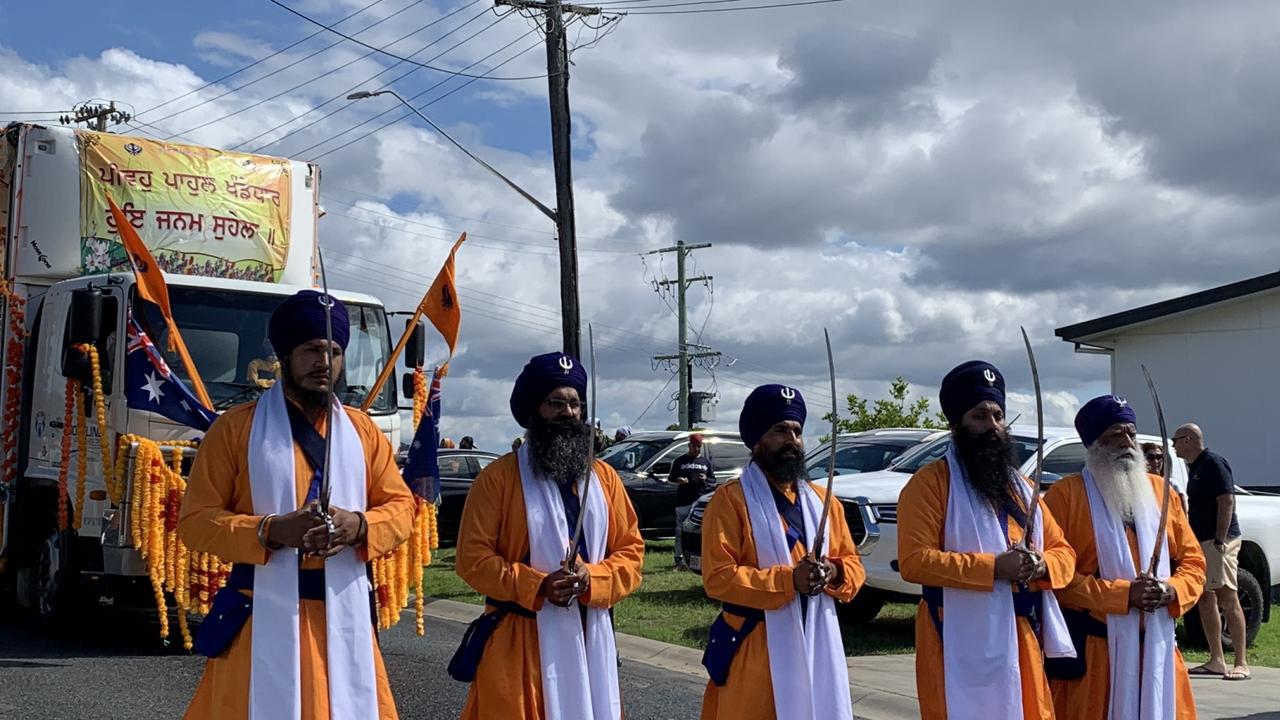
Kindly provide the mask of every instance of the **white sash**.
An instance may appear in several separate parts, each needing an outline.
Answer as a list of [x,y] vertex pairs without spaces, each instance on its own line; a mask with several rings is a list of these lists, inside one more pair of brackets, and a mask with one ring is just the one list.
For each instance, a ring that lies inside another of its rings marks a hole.
[[[949,720],[1022,720],[1023,712],[1017,635],[1012,586],[1009,582],[997,579],[991,592],[943,587],[944,616],[943,629],[944,678],[947,711]],[[953,446],[947,453],[950,478],[943,551],[1000,555],[1010,547],[999,517],[989,504],[975,496]],[[1054,593],[1044,591],[1040,613],[1042,650],[1047,657],[1075,657],[1075,651]],[[1033,523],[1031,548],[1043,552],[1043,522]],[[1031,488],[1011,471],[1024,504],[1030,504]]]
[[[608,608],[588,607],[585,628],[578,607],[572,604],[565,609],[545,601],[537,616],[537,623],[545,718],[549,720],[620,720],[622,709],[619,690],[616,643]],[[529,536],[531,567],[548,574],[560,569],[571,538],[561,497],[554,481],[534,471],[529,446],[528,442],[517,450]],[[609,521],[608,512],[598,474],[593,472],[591,492],[584,493],[584,479],[578,482],[578,497],[586,496],[583,535],[589,560],[598,563],[605,557]]]
[[[253,590],[252,652],[249,699],[251,720],[297,720],[301,717],[298,552],[289,548],[273,552],[265,565],[255,567]],[[370,718],[379,715],[366,567],[352,550],[346,549],[325,561],[327,672],[330,718]],[[287,513],[298,510],[294,445],[282,388],[278,383],[259,399],[252,421],[249,444],[249,472],[254,514]],[[365,511],[367,504],[366,469],[362,444],[345,410],[334,400],[330,476],[332,506],[351,511]]]
[[[833,598],[825,593],[808,598],[807,611],[802,618],[799,596],[777,610],[765,610],[769,664],[777,720],[811,720],[819,717],[832,720],[849,720],[853,719],[847,664]],[[781,519],[766,477],[756,463],[750,462],[743,471],[740,482],[745,495],[752,534],[757,551],[757,564],[760,569],[793,565]],[[795,484],[807,529],[815,532],[822,514],[822,503],[805,478]]]
[[[1176,686],[1174,672],[1175,622],[1166,609],[1160,609],[1145,618],[1145,643],[1142,639],[1142,610],[1134,608],[1124,615],[1106,614],[1110,686],[1108,717],[1112,720],[1173,720],[1176,715]],[[1138,575],[1124,526],[1105,504],[1091,472],[1086,468],[1083,473],[1094,531],[1101,577],[1106,580],[1131,580]],[[1140,558],[1150,558],[1159,524],[1159,513],[1153,505],[1134,506],[1134,522]],[[1168,547],[1161,553],[1156,573],[1157,579],[1166,580],[1170,577]]]

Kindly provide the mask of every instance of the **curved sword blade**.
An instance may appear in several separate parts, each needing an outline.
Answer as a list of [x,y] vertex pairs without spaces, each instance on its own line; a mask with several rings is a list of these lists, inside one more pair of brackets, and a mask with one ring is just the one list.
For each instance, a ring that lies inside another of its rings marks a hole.
[[334,360],[332,348],[333,342],[332,309],[334,303],[330,296],[323,257],[319,243],[316,248],[323,293],[323,301],[326,311],[326,341],[325,352],[327,367],[331,370],[328,385],[327,411],[324,456],[324,467],[322,471],[319,498],[321,512],[332,534],[333,529],[329,512],[331,491],[331,480],[330,475],[332,438],[334,425],[333,404],[336,398],[333,389],[336,379],[333,374]]
[[[1154,577],[1165,542],[1166,528],[1172,491],[1171,470],[1172,463],[1170,458],[1166,458],[1163,467],[1164,493],[1162,503],[1162,508],[1152,555],[1148,569],[1148,576]],[[1141,367],[1155,408],[1162,442],[1162,450],[1167,453],[1169,449],[1169,444],[1166,424],[1161,403],[1155,385],[1147,368],[1144,363]]]
[[1045,443],[1042,394],[1037,362],[1027,333],[1024,327],[1020,327],[1030,364],[1035,394],[1037,418],[1037,430],[1038,434],[1037,449],[1037,461],[1034,471],[1033,478],[1034,488],[1031,502],[1028,507],[1025,521],[1022,528],[1022,537],[1018,545],[1025,549],[1030,549],[1030,534],[1033,518],[1038,508],[1042,485],[1042,470],[1044,459],[1044,447]]
[[587,500],[593,474],[595,458],[595,414],[597,407],[596,378],[596,370],[593,331],[592,325],[588,323],[589,357],[590,361],[589,368],[590,389],[588,401],[590,408],[587,421],[590,430],[588,456],[585,477],[575,531],[567,550],[564,565],[566,569],[576,569],[576,550],[582,536],[585,516],[587,512]]
[[823,549],[825,534],[833,496],[833,482],[835,474],[836,450],[838,435],[838,409],[833,355],[828,331],[824,327],[824,336],[829,369],[832,409],[831,450],[828,465],[828,477],[822,515],[819,521],[812,552],[813,558],[820,562],[823,558]]

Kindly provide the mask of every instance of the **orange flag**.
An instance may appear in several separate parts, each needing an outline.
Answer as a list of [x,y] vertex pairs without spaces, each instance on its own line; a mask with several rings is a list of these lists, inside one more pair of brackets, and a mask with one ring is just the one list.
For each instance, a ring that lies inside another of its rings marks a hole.
[[[443,337],[449,349],[450,359],[454,353],[460,329],[461,313],[454,281],[455,277],[454,265],[456,252],[466,239],[466,233],[462,233],[454,244],[446,261],[417,309],[430,320]],[[448,360],[442,366],[442,372],[447,373]]]
[[123,245],[129,258],[135,274],[137,295],[159,307],[169,329],[168,349],[177,351],[183,362],[191,381],[195,395],[207,408],[214,409],[211,400],[173,318],[167,287],[162,272],[149,251],[123,212],[115,203],[111,195],[107,192],[107,200]]

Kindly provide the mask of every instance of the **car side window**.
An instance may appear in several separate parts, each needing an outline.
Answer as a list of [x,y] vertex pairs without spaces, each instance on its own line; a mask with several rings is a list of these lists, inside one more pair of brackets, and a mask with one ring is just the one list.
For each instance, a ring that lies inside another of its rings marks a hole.
[[462,456],[448,456],[439,458],[438,465],[441,477],[463,478],[472,477],[475,475],[470,470],[466,457]]
[[669,448],[662,457],[651,466],[650,471],[661,479],[666,479],[672,468],[674,461],[685,454],[688,450],[688,446],[687,442],[682,442]]
[[477,472],[483,469],[492,462],[494,458],[483,456],[476,456],[472,459],[477,465]]
[[1047,473],[1053,473],[1060,476],[1065,476],[1081,472],[1084,466],[1086,457],[1086,451],[1082,443],[1072,442],[1061,446],[1049,452],[1044,459],[1043,471]]

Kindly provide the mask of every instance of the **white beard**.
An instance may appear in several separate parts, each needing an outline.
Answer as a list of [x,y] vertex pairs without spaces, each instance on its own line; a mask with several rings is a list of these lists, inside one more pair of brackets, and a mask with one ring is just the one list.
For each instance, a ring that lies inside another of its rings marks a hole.
[[1145,460],[1140,451],[1131,449],[1113,450],[1096,443],[1087,449],[1086,466],[1090,472],[1108,510],[1127,524],[1132,524],[1136,508],[1154,508],[1156,500],[1147,472]]

